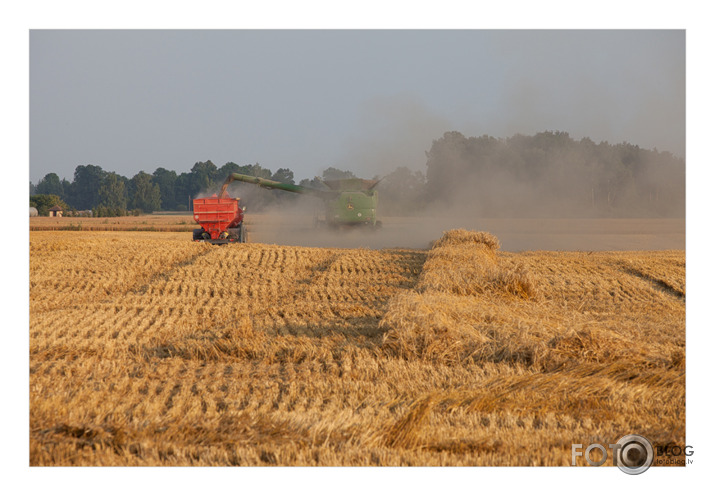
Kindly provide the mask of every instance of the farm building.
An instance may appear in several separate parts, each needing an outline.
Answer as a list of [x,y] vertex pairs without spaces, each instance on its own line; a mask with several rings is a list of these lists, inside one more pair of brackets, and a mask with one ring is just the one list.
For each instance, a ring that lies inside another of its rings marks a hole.
[[49,216],[52,217],[62,217],[63,211],[63,210],[60,206],[56,205],[49,209]]
[[38,216],[38,210],[34,207],[30,207],[30,217],[33,217]]

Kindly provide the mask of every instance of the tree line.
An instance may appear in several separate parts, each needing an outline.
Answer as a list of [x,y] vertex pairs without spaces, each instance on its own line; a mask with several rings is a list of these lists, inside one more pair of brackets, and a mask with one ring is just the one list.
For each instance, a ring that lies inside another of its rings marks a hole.
[[[293,184],[293,172],[287,169],[279,169],[274,173],[258,164],[241,166],[230,162],[219,168],[209,160],[205,162],[197,162],[189,172],[179,173],[159,166],[152,174],[141,171],[131,178],[112,172],[104,171],[99,165],[80,165],[76,167],[72,182],[65,179],[60,180],[56,173],[48,173],[36,185],[30,184],[31,202],[44,206],[47,198],[36,198],[52,196],[57,199],[60,205],[70,210],[82,211],[89,210],[98,211],[107,215],[125,215],[129,212],[180,211],[190,210],[190,201],[198,195],[211,189],[217,189],[229,174],[235,172],[262,177]],[[43,216],[43,209],[38,213]]]
[[[48,173],[36,185],[30,184],[30,204],[38,209],[39,215],[47,215],[48,209],[57,204],[68,212],[78,215],[91,210],[93,216],[113,216],[135,214],[158,211],[186,211],[191,209],[191,199],[218,192],[229,173],[237,173],[269,179],[288,184],[296,184],[294,172],[287,168],[279,168],[274,172],[257,164],[239,165],[231,161],[218,168],[211,160],[195,163],[189,172],[178,173],[159,166],[152,174],[141,171],[131,178],[112,172],[104,171],[99,165],[77,165],[72,182],[61,178],[55,173]],[[234,183],[235,191],[239,192],[243,203],[250,205],[252,211],[260,211],[271,205],[289,203],[297,198],[295,194],[278,190],[265,190],[252,185]],[[320,176],[310,179],[303,179],[297,184],[314,188],[325,188],[321,181],[356,177],[352,171],[329,167]],[[388,176],[384,184],[392,191],[396,189],[390,178],[400,179],[413,176],[422,179],[416,183],[422,186],[424,175],[420,172],[413,172],[403,167]],[[401,198],[410,195],[396,194]]]
[[448,132],[434,142],[427,154],[425,199],[434,206],[462,209],[480,216],[559,217],[679,217],[685,215],[685,161],[668,152],[644,149],[626,142],[616,144],[596,143],[587,137],[576,141],[565,132],[546,131],[531,136],[517,135],[502,140],[490,136],[466,137],[458,132]]
[[[671,153],[644,149],[625,142],[613,145],[606,142],[596,143],[588,138],[574,140],[565,132],[542,132],[532,136],[516,135],[509,138],[469,137],[453,130],[434,140],[426,155],[426,172],[400,167],[379,177],[380,209],[383,215],[402,215],[419,214],[426,209],[456,209],[466,215],[481,216],[684,216],[685,202],[685,162]],[[240,165],[230,161],[219,168],[210,161],[195,163],[189,172],[178,173],[159,166],[152,174],[141,171],[131,178],[89,164],[76,166],[72,182],[50,172],[35,185],[30,183],[31,206],[36,206],[41,216],[55,204],[72,211],[88,211],[100,216],[159,211],[190,211],[192,198],[217,192],[226,177],[235,172],[295,185],[294,172],[287,168],[280,168],[274,172],[258,164]],[[279,190],[266,190],[245,184],[238,187],[243,204],[250,205],[251,211],[259,211],[268,206],[295,201],[297,195]],[[353,172],[329,167],[318,177],[299,181],[302,186],[321,187],[321,180],[356,177]]]

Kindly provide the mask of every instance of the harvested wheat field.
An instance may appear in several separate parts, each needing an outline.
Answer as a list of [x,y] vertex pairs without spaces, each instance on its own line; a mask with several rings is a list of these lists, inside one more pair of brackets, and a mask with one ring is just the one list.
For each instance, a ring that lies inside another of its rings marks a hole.
[[148,231],[171,232],[190,232],[197,227],[192,214],[189,212],[185,214],[151,214],[136,216],[104,217],[41,217],[30,217],[29,222],[29,231]]
[[56,465],[385,466],[570,466],[572,443],[613,443],[626,434],[643,434],[655,444],[685,444],[685,251],[597,252],[503,252],[498,239],[489,233],[455,230],[446,232],[429,250],[315,248],[260,244],[213,246],[189,241],[185,233],[133,232],[31,232],[30,246],[30,465]]

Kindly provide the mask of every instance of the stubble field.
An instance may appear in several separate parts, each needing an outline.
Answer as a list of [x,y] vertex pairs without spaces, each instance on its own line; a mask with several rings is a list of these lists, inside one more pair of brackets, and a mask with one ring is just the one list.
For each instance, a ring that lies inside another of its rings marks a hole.
[[30,465],[473,465],[571,465],[571,443],[613,443],[626,434],[641,434],[658,444],[685,444],[685,253],[681,250],[610,252],[506,252],[488,232],[448,231],[429,249],[339,249],[253,243],[220,247],[190,242],[185,233],[137,232],[31,232],[30,237]]

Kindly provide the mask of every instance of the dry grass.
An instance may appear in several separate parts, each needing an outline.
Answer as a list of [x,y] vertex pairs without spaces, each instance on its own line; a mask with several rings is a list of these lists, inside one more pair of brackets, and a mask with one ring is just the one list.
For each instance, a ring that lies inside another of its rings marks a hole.
[[655,443],[684,442],[684,252],[500,253],[497,239],[485,233],[449,232],[428,252],[413,250],[344,250],[253,244],[219,247],[189,242],[183,233],[130,233],[31,232],[30,242],[30,464],[37,465],[569,465],[571,443],[612,442],[630,432],[645,435]]
[[443,236],[432,246],[417,288],[420,293],[437,292],[446,292],[451,294],[465,296],[498,293],[506,293],[525,298],[535,297],[537,292],[536,282],[522,265],[506,266],[498,261],[499,240],[489,233],[468,231],[460,229],[445,232]]
[[405,358],[423,358],[443,362],[458,362],[469,358],[476,361],[501,360],[520,351],[494,346],[496,334],[510,333],[513,319],[501,310],[514,305],[513,299],[535,299],[538,293],[536,283],[530,272],[522,265],[511,266],[498,258],[499,241],[489,233],[456,230],[446,232],[430,251],[415,290],[403,293],[393,298],[380,326],[385,330],[384,347],[396,355]]
[[58,218],[50,217],[31,217],[29,223],[31,231],[79,230],[84,231],[148,231],[171,232],[189,232],[198,227],[190,211],[185,214],[178,215],[168,214],[158,214],[135,216],[113,217],[62,217]]

